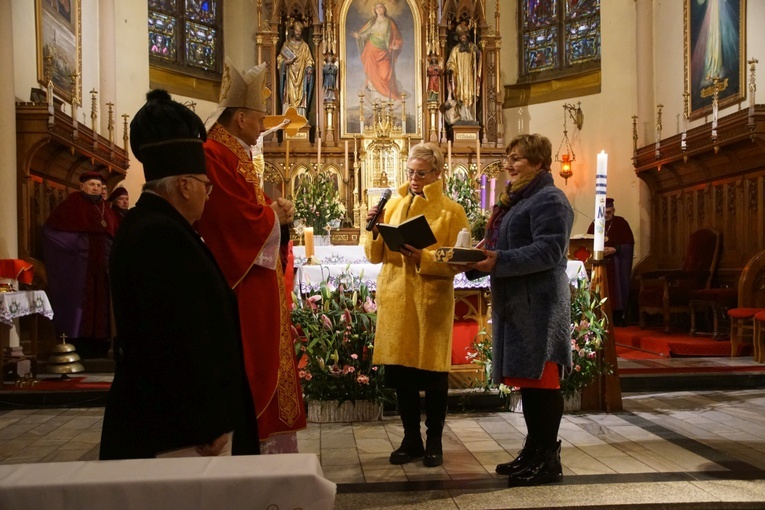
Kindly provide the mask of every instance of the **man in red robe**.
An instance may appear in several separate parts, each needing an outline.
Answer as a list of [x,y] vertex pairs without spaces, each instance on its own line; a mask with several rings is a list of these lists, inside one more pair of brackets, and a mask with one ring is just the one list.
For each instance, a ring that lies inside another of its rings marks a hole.
[[105,358],[110,347],[111,328],[110,315],[110,297],[108,277],[108,262],[113,239],[116,231],[117,220],[112,210],[102,197],[102,189],[107,185],[104,178],[98,171],[85,172],[80,176],[81,191],[72,193],[51,212],[42,229],[44,259],[48,278],[48,293],[54,313],[53,320],[57,336],[65,334],[83,358]]
[[[604,255],[608,264],[606,266],[609,285],[609,296],[611,303],[615,325],[620,326],[626,325],[626,312],[628,308],[629,291],[635,240],[629,224],[623,217],[615,216],[614,198],[606,198]],[[588,227],[588,234],[594,234],[594,222]]]
[[262,131],[269,91],[265,86],[266,66],[262,64],[253,68],[242,77],[227,59],[225,66],[219,108],[208,122],[208,139],[204,146],[207,159],[207,174],[214,187],[197,228],[214,254],[229,284],[237,294],[240,312],[246,369],[256,409],[262,453],[284,453],[297,451],[296,431],[305,427],[306,422],[300,383],[297,375],[296,358],[290,331],[291,323],[284,277],[289,246],[288,223],[292,221],[295,209],[291,202],[281,198],[273,201],[264,194],[252,161],[250,147],[256,144]]

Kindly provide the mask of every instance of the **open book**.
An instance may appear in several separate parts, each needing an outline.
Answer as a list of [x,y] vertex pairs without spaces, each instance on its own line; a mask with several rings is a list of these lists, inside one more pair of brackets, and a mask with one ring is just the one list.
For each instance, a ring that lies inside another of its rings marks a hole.
[[388,248],[392,251],[399,251],[404,244],[408,244],[418,249],[423,249],[433,244],[437,241],[424,215],[418,215],[398,225],[380,224],[377,225],[378,230]]

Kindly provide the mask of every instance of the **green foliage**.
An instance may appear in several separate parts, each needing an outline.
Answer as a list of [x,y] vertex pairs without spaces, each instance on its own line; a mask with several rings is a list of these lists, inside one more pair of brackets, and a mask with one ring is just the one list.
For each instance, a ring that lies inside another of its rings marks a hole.
[[483,239],[489,211],[482,211],[480,205],[480,200],[477,192],[473,185],[474,181],[462,175],[457,175],[446,178],[446,195],[464,207],[469,222],[472,240],[477,241]]
[[612,373],[612,367],[604,363],[599,353],[602,349],[608,330],[608,320],[602,309],[606,299],[600,297],[600,290],[591,290],[588,282],[580,278],[572,288],[571,327],[571,341],[573,368],[570,374],[566,375],[561,382],[561,389],[565,395],[571,395],[579,391],[601,375]]
[[295,345],[301,382],[306,400],[328,400],[349,401],[368,400],[378,402],[390,401],[392,392],[383,386],[383,368],[372,364],[376,320],[376,304],[367,286],[357,277],[347,273],[322,281],[319,287],[301,299],[293,295],[295,304],[292,313],[292,320],[296,330],[292,332],[297,338]]
[[303,222],[304,226],[313,228],[315,235],[326,235],[333,223],[339,222],[345,214],[345,208],[339,200],[339,195],[334,178],[329,172],[322,172],[315,175],[307,173],[301,177],[297,192],[294,198],[295,212],[295,218]]

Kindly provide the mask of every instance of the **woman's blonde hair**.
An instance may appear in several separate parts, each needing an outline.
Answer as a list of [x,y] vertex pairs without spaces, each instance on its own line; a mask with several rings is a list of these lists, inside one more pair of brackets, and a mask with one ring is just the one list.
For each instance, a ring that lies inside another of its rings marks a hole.
[[506,150],[506,154],[510,154],[515,147],[532,165],[541,164],[542,169],[549,172],[551,168],[552,160],[552,145],[549,139],[539,134],[523,134],[517,136],[511,140]]
[[419,143],[411,147],[408,156],[408,160],[422,160],[428,162],[433,170],[435,170],[440,173],[443,169],[444,163],[444,156],[437,144],[430,142],[426,143]]

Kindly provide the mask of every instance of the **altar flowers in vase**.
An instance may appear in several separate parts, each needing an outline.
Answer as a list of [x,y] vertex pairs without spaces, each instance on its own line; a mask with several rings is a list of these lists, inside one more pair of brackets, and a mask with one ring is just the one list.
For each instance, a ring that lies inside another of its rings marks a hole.
[[307,173],[300,177],[299,184],[294,198],[295,212],[295,220],[302,220],[305,226],[313,228],[315,235],[328,235],[333,225],[339,225],[345,213],[345,208],[340,200],[338,186],[335,176],[327,172],[322,172],[315,174]]
[[302,297],[294,296],[292,317],[299,374],[306,401],[332,401],[338,404],[349,401],[355,404],[366,401],[374,403],[381,409],[381,404],[391,400],[392,394],[383,385],[383,368],[372,364],[376,323],[376,304],[367,286],[359,277],[345,273],[325,280],[319,286]]

